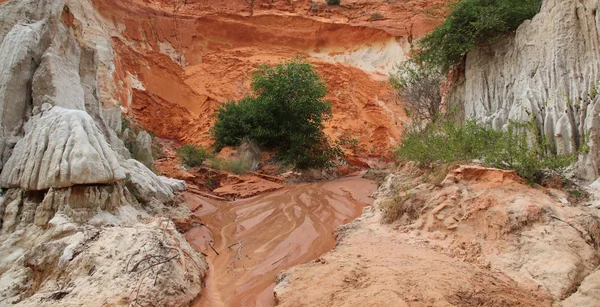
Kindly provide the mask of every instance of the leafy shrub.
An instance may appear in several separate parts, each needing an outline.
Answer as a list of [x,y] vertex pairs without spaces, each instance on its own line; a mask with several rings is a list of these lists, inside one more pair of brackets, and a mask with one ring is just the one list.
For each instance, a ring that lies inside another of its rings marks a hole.
[[217,121],[212,129],[217,152],[224,146],[238,146],[244,137],[254,141],[259,145],[278,150],[276,158],[286,163],[295,165],[300,168],[319,167],[327,166],[339,153],[329,142],[323,131],[323,123],[331,117],[331,108],[329,102],[322,100],[327,91],[325,84],[309,63],[300,60],[294,59],[273,67],[263,66],[253,75],[252,88],[255,94],[244,98],[238,102],[229,102],[217,111]]
[[183,164],[189,167],[193,167],[200,166],[210,155],[207,150],[203,147],[189,144],[186,144],[180,148],[177,152],[178,157],[180,158]]
[[419,44],[421,51],[416,57],[421,61],[438,68],[443,72],[447,72],[453,66],[460,63],[466,53],[481,44],[490,44],[503,34],[515,31],[522,22],[535,16],[539,11],[542,0],[462,0],[453,4],[451,12],[445,21],[432,32],[424,37]]
[[543,142],[528,142],[527,134],[522,132],[523,124],[512,123],[506,130],[495,130],[490,127],[480,125],[473,121],[467,121],[462,125],[458,125],[452,122],[446,121],[438,124],[430,124],[422,130],[407,131],[403,144],[396,151],[397,155],[404,160],[416,161],[423,165],[431,165],[435,163],[446,163],[468,161],[479,159],[485,164],[492,167],[514,170],[521,176],[531,183],[540,182],[543,177],[544,171],[563,169],[574,161],[576,155],[564,156],[558,156],[551,153],[546,149]]
[[338,0],[326,0],[326,3],[329,5],[340,5],[340,2],[342,1]]
[[210,178],[206,178],[204,181],[204,185],[207,186],[205,187],[212,191],[218,187],[218,185],[216,181],[215,180]]
[[442,97],[440,88],[440,84],[443,78],[440,72],[415,61],[409,60],[397,66],[395,70],[390,76],[390,83],[395,90],[398,96],[404,98],[407,105],[407,112],[413,118],[421,120],[435,120],[439,114],[442,101]]

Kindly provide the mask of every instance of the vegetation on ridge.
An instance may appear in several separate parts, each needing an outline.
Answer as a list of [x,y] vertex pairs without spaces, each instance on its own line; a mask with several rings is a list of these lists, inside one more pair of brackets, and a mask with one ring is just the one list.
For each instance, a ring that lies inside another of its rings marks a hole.
[[431,33],[425,36],[419,43],[413,59],[398,66],[390,78],[391,84],[406,103],[407,112],[413,120],[413,129],[408,129],[403,142],[396,152],[400,159],[415,161],[428,166],[445,163],[479,161],[491,167],[515,170],[530,183],[541,182],[545,172],[562,170],[574,161],[576,154],[564,156],[557,153],[539,129],[537,122],[533,118],[527,123],[510,123],[500,130],[493,129],[490,125],[469,121],[458,124],[444,117],[440,84],[444,77],[453,67],[462,62],[467,52],[480,46],[493,43],[502,35],[514,31],[527,19],[531,18],[539,12],[543,0],[461,0],[452,4],[450,13],[446,20]]
[[460,63],[467,52],[482,44],[492,44],[502,35],[516,30],[525,20],[530,19],[539,12],[543,0],[462,0],[452,4],[451,12],[445,21],[432,32],[419,41],[419,50],[415,58],[426,65],[446,73],[454,66]]
[[443,76],[440,72],[415,61],[409,60],[397,66],[395,71],[390,76],[390,83],[395,90],[398,97],[404,98],[406,112],[411,117],[418,120],[435,121],[439,115],[442,102],[442,96],[440,86]]
[[[423,129],[407,131],[402,145],[397,148],[396,153],[403,160],[415,161],[428,166],[437,163],[468,162],[478,160],[487,166],[504,169],[514,170],[531,184],[541,182],[546,171],[561,171],[575,161],[576,155],[557,155],[550,149],[547,140],[539,133],[529,130],[533,125],[517,123],[510,123],[505,130],[496,130],[489,126],[479,124],[471,120],[459,125],[451,121],[443,121],[430,123]],[[528,139],[528,135],[534,137]]]

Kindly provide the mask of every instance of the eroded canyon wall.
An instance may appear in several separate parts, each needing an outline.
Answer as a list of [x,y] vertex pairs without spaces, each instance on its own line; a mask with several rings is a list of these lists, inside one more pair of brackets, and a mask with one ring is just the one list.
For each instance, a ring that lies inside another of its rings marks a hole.
[[[249,3],[241,0],[221,2],[192,0],[179,2],[160,0],[141,1],[93,0],[94,9],[106,20],[105,30],[110,33],[116,58],[115,62],[124,110],[145,129],[160,137],[210,147],[212,142],[209,130],[215,120],[215,112],[224,102],[238,100],[251,93],[250,81],[253,73],[260,64],[272,65],[297,56],[304,57],[312,64],[327,84],[329,91],[326,99],[332,102],[333,118],[327,123],[326,133],[334,140],[357,138],[361,157],[377,157],[389,152],[402,136],[402,123],[407,119],[403,109],[397,102],[387,81],[387,73],[399,62],[406,60],[413,41],[434,27],[441,19],[425,13],[427,9],[441,4],[445,0],[427,1],[421,0],[388,2],[353,0],[345,1],[343,6],[327,6],[324,1],[296,1],[274,0],[255,1],[251,11]],[[371,17],[376,12],[381,18],[374,21]]]
[[[130,153],[118,136],[121,131],[121,113],[118,80],[114,77],[116,69],[112,48],[103,23],[88,0],[11,0],[0,5],[0,278],[0,305],[17,304],[23,306],[61,305],[65,306],[146,304],[150,302],[166,306],[177,306],[189,303],[199,294],[206,264],[176,229],[169,217],[186,216],[186,211],[175,206],[176,194],[185,183],[157,176],[141,163],[130,158]],[[149,271],[155,282],[144,283]],[[166,262],[156,264],[157,258]]]
[[538,15],[521,25],[514,36],[506,37],[490,47],[483,47],[467,54],[463,74],[448,93],[448,104],[455,107],[460,119],[475,119],[491,123],[496,128],[501,128],[511,121],[526,122],[533,119],[550,142],[557,154],[578,152],[587,143],[591,149],[580,155],[578,163],[579,176],[588,180],[594,180],[600,175],[600,96],[598,92],[600,85],[600,3],[596,0],[545,0]]

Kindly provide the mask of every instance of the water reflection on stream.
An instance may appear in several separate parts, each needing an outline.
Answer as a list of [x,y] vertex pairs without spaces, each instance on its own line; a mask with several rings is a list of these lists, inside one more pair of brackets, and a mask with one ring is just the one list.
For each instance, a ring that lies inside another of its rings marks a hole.
[[[196,227],[186,233],[186,238],[198,250],[208,255],[209,270],[205,288],[199,301],[194,306],[274,306],[273,291],[275,278],[278,273],[290,267],[313,260],[334,247],[335,241],[333,233],[335,229],[359,216],[364,206],[373,202],[368,196],[376,189],[376,185],[371,181],[357,177],[350,177],[331,181],[297,185],[249,199],[230,202],[221,202],[203,198],[190,194],[185,195],[191,208],[203,206],[194,213],[200,216],[205,226]],[[212,240],[218,255],[207,246]]]

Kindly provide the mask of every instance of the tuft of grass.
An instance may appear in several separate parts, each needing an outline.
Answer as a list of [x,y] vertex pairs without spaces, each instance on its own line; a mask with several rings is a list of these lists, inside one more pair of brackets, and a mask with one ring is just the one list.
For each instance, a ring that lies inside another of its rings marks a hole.
[[399,195],[393,198],[385,200],[380,206],[383,213],[382,220],[383,224],[389,224],[401,219],[408,223],[417,218],[424,202],[418,198],[415,193],[411,192],[407,189]]
[[206,178],[204,182],[206,187],[211,191],[217,188],[218,186],[215,180],[208,178]]
[[240,175],[246,173],[250,171],[252,165],[246,161],[242,159],[225,160],[221,158],[216,157],[209,160],[209,167],[216,170],[225,171]]

